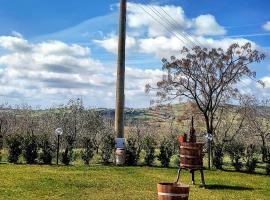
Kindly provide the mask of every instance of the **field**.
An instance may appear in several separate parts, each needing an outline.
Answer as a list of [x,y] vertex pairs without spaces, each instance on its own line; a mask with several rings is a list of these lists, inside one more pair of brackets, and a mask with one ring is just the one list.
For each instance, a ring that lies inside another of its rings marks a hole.
[[[156,190],[156,183],[161,182],[173,182],[177,171],[174,167],[166,169],[157,167],[121,167],[94,165],[90,166],[62,166],[20,165],[0,164],[0,199],[6,200],[11,199],[60,199],[89,199],[109,200],[129,199],[146,200],[157,199]],[[197,185],[191,186],[190,197],[191,200],[213,199],[220,200],[224,199],[237,200],[243,199],[262,200],[270,199],[270,177],[258,174],[252,175],[243,173],[205,170],[205,175],[207,187],[206,189],[201,188]],[[191,182],[189,173],[186,170],[182,175],[182,182],[188,184]],[[197,183],[199,183],[199,174],[196,175]]]

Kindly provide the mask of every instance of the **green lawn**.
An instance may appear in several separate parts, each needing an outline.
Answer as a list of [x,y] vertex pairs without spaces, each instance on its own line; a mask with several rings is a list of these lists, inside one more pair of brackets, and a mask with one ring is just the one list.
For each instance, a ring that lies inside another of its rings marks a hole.
[[[105,199],[109,200],[130,199],[146,200],[157,199],[156,190],[156,184],[159,182],[172,182],[176,174],[176,169],[168,169],[153,167],[119,167],[95,165],[90,167],[84,166],[75,166],[65,167],[33,165],[34,166],[24,165],[20,165],[0,164],[0,199],[8,200],[9,199],[40,199],[81,199],[79,200],[87,199],[100,200]],[[207,186],[206,190],[198,187],[200,186],[191,186],[190,197],[191,200],[214,199],[220,200],[225,199],[242,199],[263,200],[270,199],[270,177],[265,175],[253,175],[242,173],[232,172],[210,171],[205,170],[205,175]],[[182,175],[182,183],[191,184],[190,175],[186,170]],[[199,174],[196,174],[197,183],[199,183]]]

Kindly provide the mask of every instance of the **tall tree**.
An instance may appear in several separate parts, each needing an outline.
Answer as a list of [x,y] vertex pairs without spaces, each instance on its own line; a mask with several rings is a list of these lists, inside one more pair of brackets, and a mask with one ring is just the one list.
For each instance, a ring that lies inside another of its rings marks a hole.
[[180,57],[178,60],[176,57],[172,56],[170,61],[166,59],[163,59],[163,70],[167,73],[163,77],[161,81],[157,82],[156,87],[152,87],[150,84],[146,85],[146,90],[148,93],[151,89],[157,91],[157,95],[161,101],[172,101],[178,98],[181,100],[189,100],[193,101],[204,116],[206,128],[208,133],[214,134],[214,123],[215,115],[220,105],[232,97],[236,97],[239,92],[236,87],[236,83],[240,82],[242,78],[246,77],[255,78],[257,74],[250,68],[250,64],[262,61],[265,57],[265,55],[252,48],[250,43],[240,46],[237,44],[232,44],[225,52],[222,48],[214,49],[201,48],[198,45],[190,50],[184,47],[181,51]]

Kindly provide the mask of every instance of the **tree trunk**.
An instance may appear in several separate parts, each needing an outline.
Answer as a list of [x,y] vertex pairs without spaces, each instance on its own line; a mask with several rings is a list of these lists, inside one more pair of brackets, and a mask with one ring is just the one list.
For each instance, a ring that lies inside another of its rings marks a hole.
[[264,164],[267,160],[267,153],[266,144],[265,137],[263,136],[261,136],[262,142],[262,150],[261,148],[262,152],[262,162],[264,162]]
[[[213,131],[211,128],[212,127],[214,127],[210,125],[209,116],[208,118],[207,114],[204,114],[205,120],[207,131],[207,135],[209,138],[209,133],[210,134],[212,135]],[[208,142],[208,168],[210,171],[211,167],[211,156],[212,152],[211,154],[212,150],[211,145],[211,140],[208,138],[207,140]]]
[[0,150],[4,149],[3,148],[3,138],[4,138],[2,133],[1,135],[0,133]]

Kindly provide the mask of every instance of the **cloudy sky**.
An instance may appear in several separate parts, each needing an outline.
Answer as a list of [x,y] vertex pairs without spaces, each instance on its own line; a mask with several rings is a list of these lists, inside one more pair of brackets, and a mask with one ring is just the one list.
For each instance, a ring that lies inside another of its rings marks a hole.
[[[88,106],[99,107],[114,107],[116,57],[117,45],[118,17],[118,0],[101,0],[97,1],[79,0],[0,0],[0,102],[9,102],[13,104],[27,103],[34,106],[39,105],[43,107],[65,103],[71,98],[82,97]],[[128,2],[127,31],[126,93],[126,107],[144,107],[149,106],[150,97],[144,94],[144,87],[146,83],[155,83],[162,75],[160,59],[174,55],[178,55],[180,49],[184,46],[190,47],[197,43],[207,47],[219,47],[226,48],[232,43],[236,42],[242,44],[248,41],[252,43],[254,47],[270,55],[270,2],[266,0],[247,0],[243,1],[227,0],[169,0],[149,1],[136,0]],[[257,73],[257,78],[263,80],[266,84],[265,88],[258,87],[254,81],[243,79],[239,85],[243,92],[257,94],[270,98],[270,60],[268,56],[263,63],[251,66]]]

